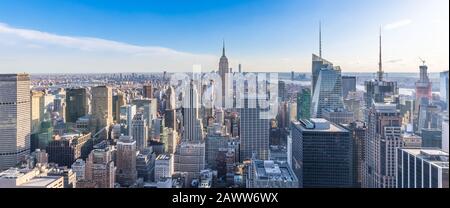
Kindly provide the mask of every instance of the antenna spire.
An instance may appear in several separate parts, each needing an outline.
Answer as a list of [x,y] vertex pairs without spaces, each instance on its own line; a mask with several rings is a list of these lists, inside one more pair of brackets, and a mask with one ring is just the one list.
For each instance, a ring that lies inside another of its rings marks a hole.
[[223,38],[223,55],[221,56],[225,56],[225,40]]
[[322,24],[320,20],[319,25],[319,55],[321,59],[322,57]]
[[382,63],[382,30],[380,26],[379,35],[379,67],[377,75],[378,73],[378,81],[382,81],[383,80],[383,76],[384,72],[383,74]]

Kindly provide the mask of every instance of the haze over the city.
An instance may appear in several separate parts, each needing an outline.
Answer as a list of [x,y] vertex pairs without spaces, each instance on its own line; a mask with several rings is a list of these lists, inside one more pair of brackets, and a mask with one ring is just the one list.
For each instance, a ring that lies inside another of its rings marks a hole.
[[244,71],[284,71],[311,72],[311,53],[319,52],[318,24],[322,21],[323,57],[342,67],[344,72],[376,72],[378,65],[378,32],[382,27],[384,72],[418,72],[418,67],[421,63],[419,57],[425,59],[430,72],[439,72],[448,69],[449,65],[449,2],[445,0],[379,0],[375,1],[325,0],[292,0],[276,1],[266,0],[174,1],[89,1],[85,0],[71,1],[42,0],[38,1],[24,1],[2,0],[0,8],[0,72],[61,73],[159,72],[166,70],[170,72],[191,70],[193,64],[201,64],[205,71],[217,70],[217,60],[222,51],[222,43],[224,39],[231,68],[237,69],[238,64],[242,64]]

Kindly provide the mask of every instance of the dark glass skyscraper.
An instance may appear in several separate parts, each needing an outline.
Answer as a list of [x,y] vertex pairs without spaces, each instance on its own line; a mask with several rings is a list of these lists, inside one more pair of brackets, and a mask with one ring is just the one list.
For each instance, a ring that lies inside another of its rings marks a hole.
[[292,167],[300,182],[300,187],[307,188],[348,188],[353,187],[353,169],[352,144],[351,133],[346,129],[336,125],[324,119],[312,119],[308,120],[293,121],[292,126]]
[[355,76],[342,76],[342,89],[343,97],[346,98],[349,92],[355,92],[356,90],[356,82],[357,80]]
[[78,88],[80,89],[66,89],[66,121],[69,122],[74,123],[78,120],[77,119],[88,114],[88,104],[87,89],[83,88]]

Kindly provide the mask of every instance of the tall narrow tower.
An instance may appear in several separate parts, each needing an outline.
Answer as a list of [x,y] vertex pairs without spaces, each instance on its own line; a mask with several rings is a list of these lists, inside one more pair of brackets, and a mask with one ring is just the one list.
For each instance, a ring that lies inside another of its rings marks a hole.
[[428,75],[428,68],[426,65],[424,60],[422,60],[423,64],[419,67],[420,71],[420,79],[415,83],[416,89],[416,102],[415,113],[417,114],[419,110],[419,106],[423,103],[425,107],[430,100],[431,102],[432,96],[432,83],[429,78]]
[[222,55],[220,59],[219,66],[219,74],[221,78],[222,82],[222,101],[224,105],[225,103],[225,98],[224,100],[225,94],[225,78],[228,73],[230,73],[229,65],[228,60],[225,53],[225,41],[223,41],[223,44]]
[[378,81],[383,81],[383,75],[384,73],[382,67],[382,42],[381,29],[380,27],[379,38],[379,61],[378,68],[379,68],[377,73]]
[[189,142],[201,142],[203,139],[202,125],[201,120],[199,117],[199,105],[200,107],[199,99],[199,95],[195,85],[192,80],[190,86],[186,91],[185,96],[183,102],[183,112],[184,136],[183,140]]
[[319,57],[322,58],[322,28],[321,30],[322,26],[321,28],[322,25],[320,21],[319,24]]

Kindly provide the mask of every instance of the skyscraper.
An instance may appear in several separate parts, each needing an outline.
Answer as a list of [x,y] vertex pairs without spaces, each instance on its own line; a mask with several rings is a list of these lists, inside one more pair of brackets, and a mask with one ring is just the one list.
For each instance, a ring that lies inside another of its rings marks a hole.
[[308,88],[303,88],[297,95],[297,119],[310,119],[311,117],[311,90]]
[[353,158],[353,171],[354,187],[357,188],[361,188],[362,177],[363,171],[363,164],[365,156],[365,153],[364,149],[366,144],[367,134],[367,127],[365,123],[360,121],[356,121],[354,122],[353,122],[348,125],[343,125],[347,130],[351,132],[353,144],[353,154],[352,152]]
[[428,67],[424,64],[426,63],[424,61],[423,64],[420,68],[420,79],[415,83],[416,95],[416,113],[417,113],[419,109],[419,105],[422,103],[422,99],[427,99],[425,100],[431,101],[432,91],[432,83],[429,78],[428,75],[427,71]]
[[397,82],[387,81],[383,79],[384,72],[382,66],[382,46],[381,32],[380,30],[379,41],[379,62],[378,66],[377,79],[371,80],[365,82],[365,91],[366,89],[365,97],[366,101],[365,102],[367,110],[375,103],[381,103],[386,102],[389,100],[393,101],[396,95],[398,95],[398,91]]
[[145,119],[142,114],[139,113],[135,115],[132,121],[132,137],[136,142],[136,146],[138,150],[142,150],[147,147],[148,141],[148,128],[147,123]]
[[27,74],[0,74],[0,153],[0,171],[16,165],[19,161],[22,158],[26,155],[30,154],[31,115],[30,83],[30,76]]
[[357,81],[355,76],[342,76],[342,83],[343,97],[346,98],[349,92],[356,92],[356,81]]
[[115,169],[113,158],[112,160],[112,150],[110,147],[106,147],[102,149],[95,149],[90,153],[88,158],[86,162],[86,168],[85,172],[86,176],[86,182],[93,185],[98,188],[114,188],[116,167]]
[[199,99],[199,95],[195,83],[191,82],[190,86],[185,95],[183,102],[183,117],[184,123],[183,121],[184,126],[183,139],[184,141],[195,142],[199,142],[203,141],[203,129],[201,120],[199,117],[199,110],[200,106]]
[[[222,96],[224,99],[225,93],[225,78],[228,73],[230,73],[229,62],[228,64],[228,59],[225,54],[225,42],[223,42],[223,46],[222,55],[220,59],[219,66],[219,74],[222,80]],[[226,100],[222,99],[222,102],[225,103],[225,101]]]
[[171,178],[174,170],[173,157],[169,154],[162,154],[158,156],[155,161],[154,176],[155,182],[156,182],[163,178]]
[[176,106],[175,91],[173,87],[171,86],[170,85],[166,92],[167,98],[166,107],[164,116],[165,124],[166,127],[174,129],[177,129],[176,112]]
[[393,188],[396,186],[395,169],[395,159],[396,149],[403,146],[401,131],[402,125],[402,118],[396,104],[382,103],[375,103],[370,110],[368,117],[368,121],[367,140],[365,148],[365,159],[363,169],[364,173],[363,176],[362,187],[367,188]]
[[86,159],[92,148],[91,132],[85,135],[81,134],[71,134],[63,135],[61,138],[51,141],[46,148],[46,152],[48,153],[49,157],[49,161],[57,164],[61,166],[70,166],[75,160],[79,158]]
[[40,130],[41,122],[43,121],[44,117],[44,111],[45,107],[44,102],[44,92],[40,91],[32,91],[31,94],[31,120],[32,118],[31,125],[32,133],[38,133]]
[[442,150],[448,153],[449,153],[449,118],[447,114],[446,116],[444,116],[442,124]]
[[400,148],[396,150],[396,156],[397,160],[396,165],[396,177],[397,181],[396,186],[398,188],[449,188],[449,164],[448,166],[449,158],[448,153],[444,152],[439,149],[431,148]]
[[257,157],[253,159],[265,160],[269,160],[269,147],[270,125],[270,120],[267,118],[261,116],[261,113],[265,110],[260,108],[259,104],[260,100],[256,98],[248,98],[248,97],[244,99],[244,104],[243,108],[238,109],[240,117],[240,160],[241,162],[245,160],[252,159],[254,154]]
[[119,123],[120,119],[120,107],[124,105],[125,105],[126,102],[124,93],[120,91],[118,91],[113,97],[113,111],[112,109],[113,117],[113,121]]
[[150,84],[144,85],[143,88],[143,97],[148,98],[153,98],[153,87],[151,83]]
[[283,102],[284,101],[286,100],[286,83],[283,81],[278,81],[278,93],[279,101]]
[[353,174],[353,144],[350,132],[346,129],[330,122],[324,119],[317,119],[305,120],[306,119],[292,122],[292,167],[300,182],[300,187],[307,188],[348,188],[353,187],[354,183]]
[[199,179],[200,171],[205,169],[205,143],[182,142],[177,148],[174,157],[174,171],[177,172],[186,173],[186,179],[189,183],[195,178]]
[[435,128],[425,128],[421,130],[422,143],[421,147],[426,148],[435,148],[442,149],[442,139],[443,141],[442,134],[442,130]]
[[78,88],[76,89],[66,89],[66,121],[69,122],[74,123],[76,122],[78,118],[82,117],[88,114],[89,110],[87,92],[88,91],[84,88]]
[[92,126],[93,130],[97,132],[98,131],[103,128],[107,127],[111,124],[112,124],[113,119],[112,114],[112,91],[111,87],[105,86],[100,86],[96,87],[93,87],[92,90]]
[[120,123],[126,126],[127,131],[127,135],[131,136],[132,134],[132,121],[136,113],[136,106],[134,105],[125,105],[120,107]]
[[446,110],[448,111],[450,110],[449,107],[449,71],[445,71],[440,73],[440,99],[445,102],[447,107]]
[[[343,102],[342,89],[342,82],[341,71],[340,67],[335,67],[330,63],[322,66],[322,68],[318,69],[318,76],[313,93],[312,102],[312,117],[317,118],[322,118],[322,113],[323,109],[340,109],[344,108]],[[317,57],[313,57],[313,59],[324,59]]]
[[133,185],[136,181],[137,177],[136,164],[136,143],[131,136],[121,136],[117,144],[116,162],[117,162],[116,166],[116,170],[117,182],[122,186],[127,187]]

